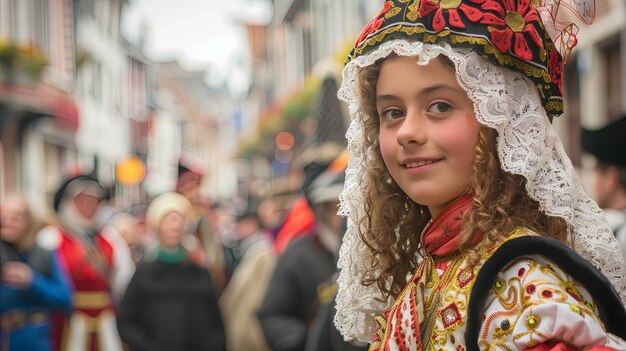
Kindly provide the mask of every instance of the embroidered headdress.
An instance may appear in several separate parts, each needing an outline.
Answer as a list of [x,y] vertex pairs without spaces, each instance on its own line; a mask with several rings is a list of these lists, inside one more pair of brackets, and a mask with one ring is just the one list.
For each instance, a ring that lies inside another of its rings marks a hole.
[[392,54],[416,58],[418,64],[424,65],[437,56],[444,55],[454,63],[458,82],[473,102],[476,118],[483,125],[498,131],[498,156],[504,171],[525,177],[527,192],[546,214],[563,218],[570,227],[574,249],[598,268],[613,282],[622,299],[626,301],[625,267],[616,241],[600,209],[584,192],[575,172],[551,123],[552,119],[563,113],[562,92],[562,71],[568,55],[576,42],[574,20],[590,23],[594,15],[594,0],[394,0],[385,2],[382,9],[362,31],[346,61],[339,97],[349,104],[351,122],[347,135],[350,157],[344,190],[341,195],[340,213],[348,218],[348,227],[340,253],[336,324],[346,339],[371,340],[375,328],[374,317],[381,314],[392,301],[384,300],[376,285],[364,286],[360,284],[368,267],[363,259],[369,250],[359,237],[357,223],[365,218],[363,188],[368,185],[364,174],[372,152],[363,152],[364,132],[357,82],[359,69],[370,65]]

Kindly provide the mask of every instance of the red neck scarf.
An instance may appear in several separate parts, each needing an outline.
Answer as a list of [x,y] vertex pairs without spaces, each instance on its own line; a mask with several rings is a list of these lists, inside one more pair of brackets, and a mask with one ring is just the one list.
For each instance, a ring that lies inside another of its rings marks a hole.
[[423,235],[423,241],[426,252],[433,256],[444,256],[453,253],[459,249],[460,241],[460,232],[464,217],[466,217],[475,201],[471,194],[463,194],[446,207],[430,224]]

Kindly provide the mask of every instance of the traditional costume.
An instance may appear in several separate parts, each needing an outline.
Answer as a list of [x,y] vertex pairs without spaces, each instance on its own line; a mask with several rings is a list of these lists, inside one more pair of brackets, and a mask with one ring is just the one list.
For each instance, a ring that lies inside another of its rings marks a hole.
[[106,198],[106,189],[96,180],[89,176],[82,175],[70,179],[62,185],[55,195],[54,208],[57,212],[60,224],[44,228],[40,235],[44,241],[57,248],[63,266],[68,270],[74,291],[73,299],[75,311],[66,319],[58,320],[60,332],[58,336],[61,350],[73,351],[77,350],[104,350],[109,351],[122,350],[122,345],[117,330],[115,318],[117,304],[134,270],[129,248],[120,236],[105,234],[96,219],[86,219],[80,215],[72,199],[82,193],[102,199]]
[[[352,121],[347,133],[350,155],[340,212],[348,218],[348,228],[340,251],[336,325],[345,338],[371,342],[372,350],[509,350],[588,349],[595,346],[626,350],[626,314],[623,304],[626,299],[626,272],[617,243],[600,209],[584,192],[551,122],[563,109],[561,85],[565,58],[576,41],[571,25],[560,31],[548,31],[556,25],[563,29],[562,17],[549,17],[557,12],[559,1],[549,0],[394,0],[385,2],[382,9],[360,34],[347,60],[339,96],[349,104]],[[419,238],[421,245],[419,264],[407,279],[407,284],[396,299],[385,299],[376,284],[365,286],[360,283],[370,268],[366,259],[369,249],[359,236],[359,221],[365,218],[363,187],[368,183],[364,175],[370,155],[361,152],[364,134],[358,84],[358,70],[391,55],[414,57],[422,66],[442,54],[454,64],[457,80],[473,103],[476,118],[481,125],[496,129],[499,161],[503,170],[524,177],[526,191],[547,215],[563,218],[571,229],[572,248],[524,228],[518,228],[499,244],[480,254],[479,262],[471,267],[459,250],[458,236],[463,218],[471,209],[473,200],[470,195],[460,196],[429,224]],[[590,21],[593,11],[590,1],[563,1],[560,15],[571,9],[580,9],[582,18]]]

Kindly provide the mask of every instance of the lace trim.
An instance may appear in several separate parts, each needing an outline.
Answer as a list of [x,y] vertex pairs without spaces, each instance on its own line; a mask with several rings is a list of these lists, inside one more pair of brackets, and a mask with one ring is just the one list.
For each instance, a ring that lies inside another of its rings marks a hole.
[[522,175],[527,179],[526,187],[530,196],[537,201],[547,214],[564,218],[572,228],[573,248],[601,271],[614,285],[624,302],[626,302],[626,269],[616,241],[602,211],[585,193],[556,133],[549,121],[537,91],[533,84],[522,74],[495,66],[468,50],[453,49],[448,44],[434,45],[402,40],[395,40],[381,44],[379,48],[367,55],[360,56],[346,65],[343,72],[343,81],[337,96],[348,104],[352,121],[346,134],[350,156],[344,190],[340,196],[339,214],[347,217],[348,228],[340,251],[336,325],[346,339],[356,339],[363,342],[370,341],[376,329],[374,318],[389,307],[393,301],[382,301],[382,295],[375,285],[366,287],[359,284],[366,268],[362,259],[367,253],[367,246],[360,240],[356,225],[364,213],[362,187],[367,185],[364,176],[365,167],[370,156],[359,152],[364,141],[357,87],[358,68],[368,66],[392,53],[402,56],[419,57],[418,64],[425,64],[439,55],[445,55],[455,64],[458,82],[466,91],[473,102],[477,121],[498,131],[498,153],[503,169],[511,173]]

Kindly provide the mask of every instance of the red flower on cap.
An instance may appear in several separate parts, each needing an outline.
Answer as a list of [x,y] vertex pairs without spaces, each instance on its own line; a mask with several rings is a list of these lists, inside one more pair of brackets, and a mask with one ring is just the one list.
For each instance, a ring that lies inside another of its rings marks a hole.
[[393,1],[386,1],[382,9],[378,13],[363,29],[357,38],[355,42],[355,48],[363,41],[364,41],[367,36],[377,31],[382,25],[384,21],[383,15],[393,7]]
[[533,53],[528,44],[527,39],[528,37],[540,48],[544,47],[541,38],[532,22],[539,22],[539,15],[535,8],[531,6],[531,0],[502,0],[500,1],[488,0],[482,4],[482,10],[493,10],[499,15],[487,14],[484,15],[489,17],[490,24],[503,27],[502,29],[491,29],[491,39],[493,43],[501,52],[506,53],[513,47],[516,56],[525,60],[529,61],[533,59]]
[[[483,14],[479,9],[472,7],[460,0],[439,0],[437,4],[431,0],[425,0],[420,4],[419,16],[424,17],[436,10],[432,25],[436,32],[440,32],[446,27],[446,21],[443,15],[444,11],[448,13],[448,19],[450,26],[458,28],[465,28],[465,24],[463,23],[459,14],[459,9],[472,22],[479,22],[482,20]],[[471,2],[477,3],[481,3],[485,0],[471,0]]]

